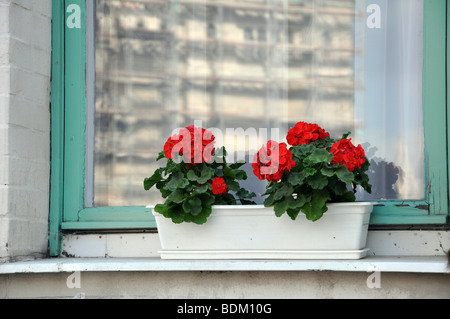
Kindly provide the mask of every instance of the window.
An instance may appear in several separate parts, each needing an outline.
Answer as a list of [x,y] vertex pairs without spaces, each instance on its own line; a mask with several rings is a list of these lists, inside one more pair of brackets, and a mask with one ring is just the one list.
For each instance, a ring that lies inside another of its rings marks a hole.
[[[55,254],[60,229],[139,229],[155,227],[152,216],[143,206],[159,201],[159,194],[144,192],[141,181],[156,168],[155,158],[172,130],[200,120],[205,128],[240,129],[245,133],[254,128],[259,134],[258,143],[262,143],[279,129],[279,136],[285,136],[288,129],[300,120],[318,123],[337,137],[351,130],[354,142],[363,144],[372,163],[371,179],[374,189],[373,195],[361,194],[359,200],[378,201],[371,224],[446,224],[448,209],[446,95],[446,2],[417,0],[345,0],[201,1],[67,0],[53,2],[54,30],[52,116],[52,207],[51,218],[52,250]],[[261,146],[249,144],[245,135],[236,136],[224,133],[224,143],[228,150],[251,151]],[[249,170],[248,187],[261,194],[264,188]]]

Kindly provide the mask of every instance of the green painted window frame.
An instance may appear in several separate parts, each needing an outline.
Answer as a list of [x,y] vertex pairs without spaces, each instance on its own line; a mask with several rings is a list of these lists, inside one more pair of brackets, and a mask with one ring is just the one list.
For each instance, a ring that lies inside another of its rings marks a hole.
[[[86,72],[86,23],[86,0],[52,0],[52,14],[53,18],[52,35],[52,64],[51,131],[52,135],[51,170],[50,245],[50,255],[57,256],[60,251],[61,237],[64,231],[79,230],[140,229],[156,228],[156,224],[150,210],[143,207],[112,207],[84,208],[86,129]],[[375,208],[371,220],[371,225],[397,225],[414,224],[441,225],[447,223],[449,202],[448,171],[449,150],[448,145],[450,134],[447,129],[450,116],[447,111],[447,94],[450,84],[447,80],[447,33],[449,29],[447,22],[449,0],[424,0],[424,19],[423,111],[425,134],[425,155],[426,201],[392,201],[379,203]],[[81,28],[68,28],[66,22],[71,12],[66,12],[69,5],[78,5],[81,10]]]

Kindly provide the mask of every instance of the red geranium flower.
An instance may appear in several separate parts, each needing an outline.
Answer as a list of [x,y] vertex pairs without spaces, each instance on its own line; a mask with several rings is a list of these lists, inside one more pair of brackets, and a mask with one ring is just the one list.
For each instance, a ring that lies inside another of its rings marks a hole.
[[334,157],[331,164],[339,163],[341,166],[345,165],[351,173],[356,168],[361,168],[366,161],[365,156],[365,152],[360,144],[356,147],[351,143],[351,139],[342,139],[332,145],[330,152],[334,155]]
[[214,195],[223,195],[227,193],[228,189],[228,185],[226,184],[224,179],[220,177],[215,177],[213,181],[211,182],[212,186],[212,191]]
[[304,122],[299,122],[287,133],[287,141],[290,145],[295,146],[305,144],[309,144],[313,141],[320,139],[326,139],[324,138],[331,135],[323,129],[317,124],[311,124]]
[[285,171],[290,171],[296,164],[292,159],[292,154],[290,150],[288,150],[286,143],[278,143],[274,141],[269,141],[266,146],[262,147],[257,154],[255,154],[252,166],[254,174],[261,180],[267,180],[270,182],[275,181],[279,181],[283,175]]
[[175,135],[169,138],[166,142],[164,146],[164,150],[166,158],[171,159],[173,158],[173,154],[172,151],[175,145],[179,143],[182,139],[183,137],[177,134],[175,134]]
[[166,158],[171,159],[173,158],[174,154],[178,154],[184,157],[185,162],[193,164],[197,164],[205,162],[210,162],[213,154],[215,150],[214,146],[215,140],[215,136],[209,131],[202,128],[197,128],[192,125],[180,130],[179,134],[176,134],[167,140],[164,146],[164,150]]

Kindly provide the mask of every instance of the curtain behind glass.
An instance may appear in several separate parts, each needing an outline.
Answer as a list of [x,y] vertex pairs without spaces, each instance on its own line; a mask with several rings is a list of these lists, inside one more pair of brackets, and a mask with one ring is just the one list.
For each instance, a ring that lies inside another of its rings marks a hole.
[[[374,187],[372,195],[360,194],[360,199],[424,199],[424,139],[422,109],[423,22],[423,0],[378,0],[376,1],[360,1],[358,5],[369,9],[367,20],[357,26],[357,46],[364,48],[364,54],[356,57],[357,75],[363,84],[362,88],[356,90],[356,101],[358,116],[362,123],[362,130],[357,131],[358,138],[364,145],[371,159],[372,173],[370,177]],[[379,9],[381,22],[377,24],[371,19],[376,17]]]

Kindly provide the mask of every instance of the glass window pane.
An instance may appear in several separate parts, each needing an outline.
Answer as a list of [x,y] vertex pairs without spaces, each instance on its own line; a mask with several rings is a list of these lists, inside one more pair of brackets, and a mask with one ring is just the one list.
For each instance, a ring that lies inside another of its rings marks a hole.
[[[372,162],[373,195],[359,194],[361,200],[400,199],[424,199],[424,154],[421,93],[422,79],[422,26],[423,0],[371,1],[339,0],[173,0],[169,1],[151,0],[95,0],[95,58],[95,135],[93,185],[94,206],[139,206],[162,201],[157,191],[145,192],[141,181],[157,168],[156,157],[173,130],[200,122],[204,128],[220,128],[227,151],[253,153],[268,139],[283,141],[288,130],[299,121],[318,123],[336,138],[351,130],[354,144],[363,143]],[[249,166],[246,186],[261,194],[265,186],[253,175]],[[247,137],[256,131],[257,139]]]
[[373,194],[360,197],[368,199],[399,199],[403,200],[424,199],[424,139],[422,109],[423,24],[423,0],[400,0],[392,1],[382,0],[372,1],[366,0],[357,3],[362,11],[366,7],[365,25],[357,27],[356,46],[364,49],[363,54],[357,56],[355,65],[357,82],[363,85],[355,90],[356,119],[361,122],[362,130],[356,129],[358,140],[365,142],[373,171],[371,178],[374,188]]

